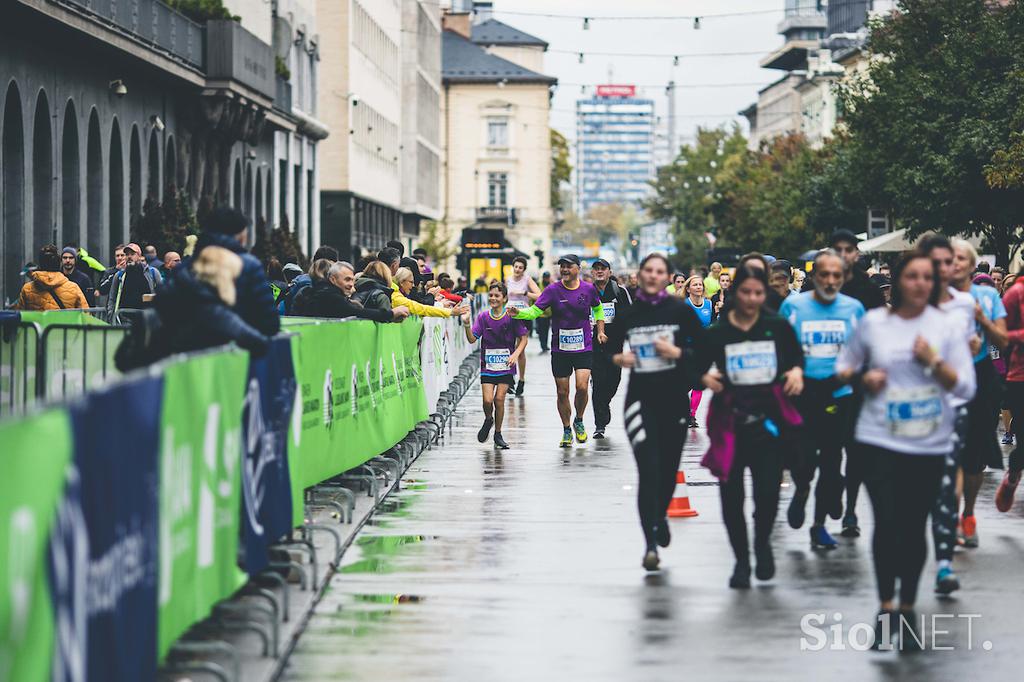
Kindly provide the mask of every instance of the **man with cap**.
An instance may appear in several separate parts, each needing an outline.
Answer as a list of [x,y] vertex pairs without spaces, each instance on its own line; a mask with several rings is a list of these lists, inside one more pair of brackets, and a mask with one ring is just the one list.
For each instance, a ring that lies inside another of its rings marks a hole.
[[87,274],[77,268],[77,263],[78,251],[74,247],[68,246],[62,249],[61,256],[61,270],[66,277],[80,287],[90,307],[95,305],[96,297],[96,291],[91,277]]
[[125,267],[114,274],[105,307],[108,314],[113,314],[122,309],[140,309],[146,301],[146,296],[154,293],[158,285],[162,283],[162,277],[156,269],[146,263],[143,257],[141,248],[135,243],[128,243],[122,249],[125,260]]
[[868,274],[857,265],[860,255],[858,248],[859,241],[854,233],[846,229],[841,229],[834,232],[830,238],[829,245],[844,261],[844,283],[839,293],[857,299],[868,310],[885,305],[885,298],[878,286],[870,282]]
[[[237,299],[233,309],[244,321],[266,336],[272,336],[280,330],[280,317],[275,306],[275,301],[262,264],[258,259],[247,252],[246,246],[250,221],[240,211],[227,207],[219,207],[211,211],[201,222],[201,233],[194,250],[194,257],[198,257],[204,248],[211,246],[219,246],[235,253],[241,257],[243,263],[242,270],[236,281]],[[191,257],[187,264],[191,268]],[[180,267],[187,265],[184,260]]]
[[[580,280],[580,258],[573,254],[568,254],[559,259],[560,279],[544,289],[533,305],[516,313],[516,319],[536,320],[549,308],[552,312],[551,364],[557,391],[557,405],[563,428],[563,436],[560,442],[560,447],[571,447],[574,433],[577,441],[582,444],[587,438],[583,417],[589,400],[588,391],[593,363],[593,344],[595,340],[600,344],[606,343],[604,310],[597,290],[594,285]],[[571,376],[575,377],[576,391],[574,401],[576,415],[570,428],[572,413],[569,397]],[[591,313],[596,326],[596,334],[590,323]]]
[[[621,345],[614,347],[609,343],[598,343],[594,345],[594,358],[592,374],[595,426],[594,439],[605,439],[605,429],[611,420],[610,402],[616,393],[621,380],[621,368],[611,360],[614,355],[623,351]],[[612,277],[610,265],[605,259],[597,258],[591,265],[593,284],[598,292],[603,310],[605,328],[615,324],[616,316],[632,305],[632,299],[625,287],[621,287]]]

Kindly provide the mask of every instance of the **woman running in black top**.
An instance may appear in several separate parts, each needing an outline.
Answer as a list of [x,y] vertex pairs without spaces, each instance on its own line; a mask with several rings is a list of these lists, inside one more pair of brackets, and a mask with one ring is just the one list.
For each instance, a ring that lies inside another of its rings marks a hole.
[[638,504],[641,527],[647,544],[642,566],[651,572],[659,566],[658,546],[667,547],[671,539],[666,513],[676,485],[676,477],[686,435],[688,402],[672,398],[696,385],[696,376],[685,368],[692,363],[693,345],[702,328],[697,315],[682,299],[668,294],[666,288],[671,270],[667,259],[659,254],[650,254],[640,264],[639,285],[633,305],[620,312],[615,324],[609,327],[609,343],[621,348],[623,341],[629,341],[629,350],[614,355],[612,359],[619,366],[631,369],[625,404],[624,419],[638,468]]
[[[713,424],[710,415],[708,425],[713,442],[722,419],[730,423],[734,446],[732,463],[720,487],[723,516],[736,561],[729,587],[749,589],[751,572],[746,521],[744,517],[744,469],[750,468],[753,485],[754,501],[756,574],[759,580],[770,580],[776,571],[769,538],[777,512],[784,453],[788,448],[784,401],[776,384],[781,384],[781,392],[788,396],[798,395],[803,389],[803,352],[792,327],[781,317],[762,308],[768,291],[767,275],[763,269],[744,264],[737,269],[732,288],[731,306],[714,325],[708,328],[698,346],[697,371],[703,373],[702,382],[715,393],[711,409],[716,413]],[[718,369],[709,370],[713,362]]]

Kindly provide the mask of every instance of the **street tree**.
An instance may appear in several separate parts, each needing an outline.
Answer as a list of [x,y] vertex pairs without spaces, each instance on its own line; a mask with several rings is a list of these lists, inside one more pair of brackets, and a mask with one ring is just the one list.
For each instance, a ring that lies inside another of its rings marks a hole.
[[552,128],[550,132],[551,162],[550,195],[551,208],[555,210],[564,208],[563,197],[561,190],[562,185],[570,182],[572,169],[569,159],[569,147],[567,139],[558,131]]

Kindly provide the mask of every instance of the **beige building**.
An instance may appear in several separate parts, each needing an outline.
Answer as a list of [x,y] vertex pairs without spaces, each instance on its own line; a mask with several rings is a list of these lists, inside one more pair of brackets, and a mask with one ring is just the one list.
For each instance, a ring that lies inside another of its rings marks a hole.
[[546,43],[490,17],[490,3],[477,3],[474,13],[451,13],[444,15],[443,55],[443,111],[445,156],[444,199],[445,212],[442,228],[453,246],[458,247],[457,269],[474,278],[482,274],[498,277],[516,254],[528,256],[531,273],[551,268],[554,259],[551,253],[553,215],[550,203],[550,175],[551,163],[549,118],[551,88],[557,81],[541,72]]

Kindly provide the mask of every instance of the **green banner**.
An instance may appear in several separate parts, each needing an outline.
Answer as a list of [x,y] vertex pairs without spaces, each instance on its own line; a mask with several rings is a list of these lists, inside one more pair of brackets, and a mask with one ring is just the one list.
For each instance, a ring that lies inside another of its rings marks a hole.
[[[114,355],[125,334],[123,330],[111,329],[107,323],[88,313],[79,310],[22,312],[22,319],[29,322],[35,322],[43,328],[42,334],[45,342],[46,377],[39,377],[46,382],[46,396],[49,400],[66,398],[100,386],[120,376],[114,362]],[[55,324],[81,326],[87,329],[50,329],[47,333],[46,328]],[[105,331],[88,329],[88,327],[104,327]]]
[[240,350],[212,352],[166,366],[161,431],[159,612],[158,633],[158,654],[161,661],[171,645],[189,626],[207,616],[211,607],[243,585],[247,576],[236,566],[239,541],[240,468],[242,460],[241,419],[248,369],[248,354]]
[[423,325],[419,318],[410,318],[401,324],[378,324],[367,321],[294,326],[288,330],[296,333],[292,344],[298,391],[289,442],[289,458],[294,494],[301,520],[301,494],[303,489],[356,466],[390,448],[428,415],[422,384],[418,345]]
[[4,472],[0,484],[0,551],[5,553],[0,561],[0,680],[41,681],[50,679],[54,636],[54,619],[47,579],[48,539],[64,489],[66,470],[73,456],[70,421],[66,411],[54,409],[0,425],[0,466]]

